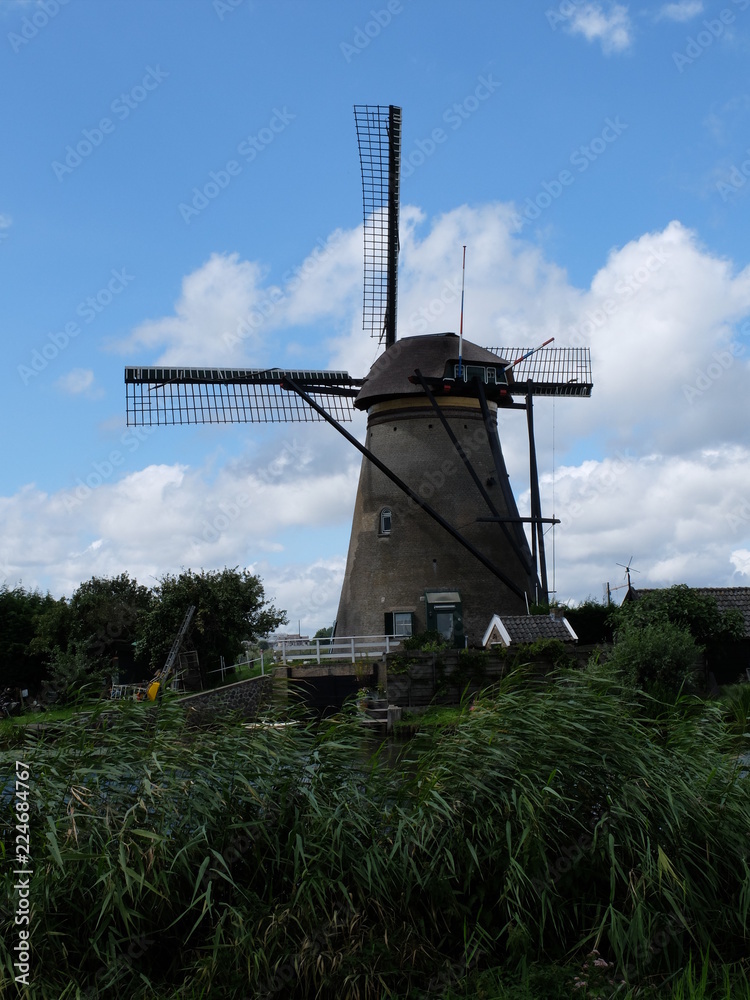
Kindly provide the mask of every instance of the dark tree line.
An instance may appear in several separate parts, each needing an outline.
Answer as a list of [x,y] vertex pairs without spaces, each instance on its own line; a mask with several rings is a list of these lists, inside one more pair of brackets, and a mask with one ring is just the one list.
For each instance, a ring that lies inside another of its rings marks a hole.
[[126,680],[147,679],[162,666],[189,605],[196,606],[187,644],[198,653],[201,672],[216,668],[222,655],[227,663],[235,662],[244,641],[256,641],[287,621],[286,615],[267,602],[260,579],[246,570],[226,569],[219,571],[182,571],[178,576],[165,574],[153,588],[144,587],[126,573],[111,578],[93,577],[79,586],[70,598],[56,598],[19,587],[0,586],[0,688],[27,688],[33,693],[49,689],[64,697],[86,686],[93,692],[115,674]]

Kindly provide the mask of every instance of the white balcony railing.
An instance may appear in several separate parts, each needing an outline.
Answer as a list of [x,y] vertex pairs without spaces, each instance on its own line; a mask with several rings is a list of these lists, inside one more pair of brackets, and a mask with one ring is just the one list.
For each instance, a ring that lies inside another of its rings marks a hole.
[[400,646],[400,639],[385,635],[372,636],[336,637],[332,639],[325,638],[305,640],[296,639],[280,640],[274,645],[274,650],[281,658],[281,662],[285,665],[291,661],[314,662],[319,664],[328,661],[339,660],[347,660],[353,663],[363,660],[376,659]]

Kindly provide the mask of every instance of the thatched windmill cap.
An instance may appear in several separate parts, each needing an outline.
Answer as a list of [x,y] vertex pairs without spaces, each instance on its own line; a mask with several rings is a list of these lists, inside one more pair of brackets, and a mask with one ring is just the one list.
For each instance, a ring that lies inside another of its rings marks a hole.
[[[453,364],[458,364],[459,338],[456,333],[448,332],[438,334],[407,337],[399,340],[377,359],[370,370],[354,404],[358,409],[366,409],[380,401],[423,394],[422,387],[408,382],[417,367],[426,378],[441,378],[445,375],[453,375]],[[500,366],[509,362],[494,353],[464,339],[462,350],[462,360],[464,364],[478,364]]]

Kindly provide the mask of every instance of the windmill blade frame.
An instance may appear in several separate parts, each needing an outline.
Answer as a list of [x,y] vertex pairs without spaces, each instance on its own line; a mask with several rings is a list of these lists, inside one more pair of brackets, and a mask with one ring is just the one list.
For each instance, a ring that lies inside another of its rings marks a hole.
[[362,178],[363,205],[364,256],[363,328],[387,348],[396,341],[397,279],[399,241],[401,136],[402,120],[401,107],[376,105],[354,105],[354,111]]
[[341,371],[296,371],[280,369],[216,369],[194,368],[129,367],[125,369],[127,426],[202,424],[318,422],[324,419],[286,386],[286,380],[291,379],[303,386],[318,403],[327,407],[339,421],[352,421],[353,402],[363,381]]
[[[509,392],[514,395],[561,396],[590,397],[593,387],[590,351],[589,347],[544,347],[535,351],[512,368],[513,378],[509,380]],[[529,348],[519,347],[486,347],[485,349],[503,358],[514,359],[531,352]]]

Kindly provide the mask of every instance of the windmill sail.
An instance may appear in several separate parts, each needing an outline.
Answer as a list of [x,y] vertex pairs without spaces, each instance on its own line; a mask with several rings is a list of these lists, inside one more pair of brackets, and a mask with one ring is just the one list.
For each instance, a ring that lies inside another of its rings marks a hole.
[[[591,371],[590,348],[559,348],[543,347],[512,367],[511,394],[530,394],[540,396],[557,396],[590,397],[593,386]],[[485,349],[505,359],[513,360],[530,352],[529,347],[487,347]]]
[[350,377],[347,372],[238,369],[127,367],[125,371],[127,424],[143,426],[181,424],[312,422],[325,419],[285,386],[285,378],[291,378],[340,421],[351,421],[352,405],[362,381]]
[[364,273],[363,328],[387,347],[396,342],[396,323],[397,279],[400,182],[401,129],[401,109],[393,106],[355,105],[354,109],[362,176],[364,227]]

